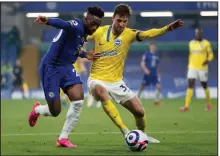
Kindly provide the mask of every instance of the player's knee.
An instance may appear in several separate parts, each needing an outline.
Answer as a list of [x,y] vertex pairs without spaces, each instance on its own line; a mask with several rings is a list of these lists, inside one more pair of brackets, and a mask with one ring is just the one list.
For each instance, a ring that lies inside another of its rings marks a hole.
[[142,118],[146,115],[145,114],[144,110],[139,110],[135,112],[134,115],[135,117]]
[[100,87],[96,87],[95,93],[97,98],[102,101],[107,99],[108,93],[104,88]]
[[82,94],[77,94],[79,95],[76,94],[71,96],[68,98],[72,101],[84,100],[84,95]]
[[195,82],[195,80],[191,79],[193,80],[189,80],[188,83],[188,88],[194,88]]
[[143,90],[145,88],[145,84],[142,83],[140,88]]
[[207,82],[201,82],[202,87],[205,89],[207,88]]
[[189,84],[188,87],[189,88],[193,89],[194,88],[194,84]]
[[56,117],[60,114],[61,110],[53,110],[51,111],[50,112],[53,117]]
[[157,84],[159,85],[156,86],[159,91],[161,90],[161,85]]
[[188,87],[189,88],[194,88],[194,83],[193,82],[189,82]]
[[207,87],[207,85],[204,85],[203,88],[206,89]]
[[50,112],[53,117],[57,117],[60,113],[61,112],[61,108],[49,108]]

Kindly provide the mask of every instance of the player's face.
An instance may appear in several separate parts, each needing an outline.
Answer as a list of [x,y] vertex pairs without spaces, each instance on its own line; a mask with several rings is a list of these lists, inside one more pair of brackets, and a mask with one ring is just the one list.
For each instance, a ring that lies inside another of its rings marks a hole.
[[20,60],[16,60],[16,65],[18,65],[18,67],[21,63],[21,61]]
[[88,35],[92,35],[98,28],[101,24],[101,19],[97,17],[90,14],[86,14],[88,15],[85,17],[85,24],[86,32]]
[[200,29],[196,29],[195,32],[195,36],[197,40],[201,40],[202,38],[202,30]]
[[157,49],[156,45],[152,44],[151,46],[150,44],[150,51],[151,53],[155,53],[157,50]]
[[121,16],[118,14],[117,14],[113,17],[112,22],[113,20],[112,26],[113,24],[113,28],[116,34],[121,34],[126,26],[127,26],[128,22],[128,17],[126,16]]

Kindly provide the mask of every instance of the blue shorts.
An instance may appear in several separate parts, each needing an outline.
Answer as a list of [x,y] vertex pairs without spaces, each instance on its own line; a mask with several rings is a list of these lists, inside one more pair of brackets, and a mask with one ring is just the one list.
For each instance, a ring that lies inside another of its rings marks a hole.
[[153,86],[157,86],[155,85],[161,82],[158,80],[158,76],[156,75],[149,75],[149,76],[145,74],[143,78],[142,84],[143,84],[147,86],[148,86],[152,84]]
[[77,74],[73,66],[74,65],[60,66],[56,66],[48,64],[42,64],[39,69],[40,73],[40,79],[42,83],[43,88],[46,100],[49,101],[54,101],[60,97],[60,88],[64,89],[63,90],[68,86],[70,86],[76,84],[82,84],[82,82],[80,78]]

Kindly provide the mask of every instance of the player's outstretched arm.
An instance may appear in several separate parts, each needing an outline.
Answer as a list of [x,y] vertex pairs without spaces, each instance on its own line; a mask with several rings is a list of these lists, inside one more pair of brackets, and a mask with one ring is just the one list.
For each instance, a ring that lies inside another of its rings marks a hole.
[[184,24],[183,20],[179,19],[171,23],[166,27],[168,27],[168,31],[171,31],[183,26]]
[[82,49],[79,53],[79,57],[83,58],[87,58],[89,60],[94,60],[100,58],[101,54],[99,53],[94,53],[94,48],[93,50],[87,51],[87,52],[83,50]]
[[57,18],[50,18],[43,16],[39,16],[35,19],[34,23],[39,24],[43,24],[50,25],[57,28],[66,30],[70,30],[74,24],[74,22],[72,21],[65,21],[61,19]]
[[140,40],[144,40],[147,39],[152,38],[163,35],[164,34],[169,31],[171,31],[183,26],[184,22],[180,19],[178,20],[177,20],[171,23],[170,24],[159,29],[151,29],[146,31],[142,31],[137,34],[138,35],[138,39]]

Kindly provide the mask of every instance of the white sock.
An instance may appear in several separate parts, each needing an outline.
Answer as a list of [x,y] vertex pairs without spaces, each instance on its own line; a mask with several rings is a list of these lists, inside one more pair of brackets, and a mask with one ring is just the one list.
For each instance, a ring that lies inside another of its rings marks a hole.
[[52,116],[49,109],[48,105],[47,104],[45,105],[40,105],[35,108],[36,113],[37,113],[44,116]]
[[125,139],[127,136],[129,132],[130,134],[130,130],[126,128],[122,129],[121,130],[122,134],[123,133]]
[[96,108],[100,108],[102,105],[101,101],[98,101],[96,105]]
[[24,96],[26,99],[29,98],[29,92],[24,92]]
[[157,88],[156,91],[155,101],[159,101],[160,99],[160,92]]
[[87,107],[91,107],[93,104],[94,100],[93,96],[89,93],[88,94]]
[[69,110],[68,111],[66,115],[66,120],[64,124],[63,128],[59,137],[59,139],[66,138],[68,138],[69,135],[75,126],[78,121],[79,116],[81,111],[84,100],[79,100],[77,101],[72,101],[70,104]]

